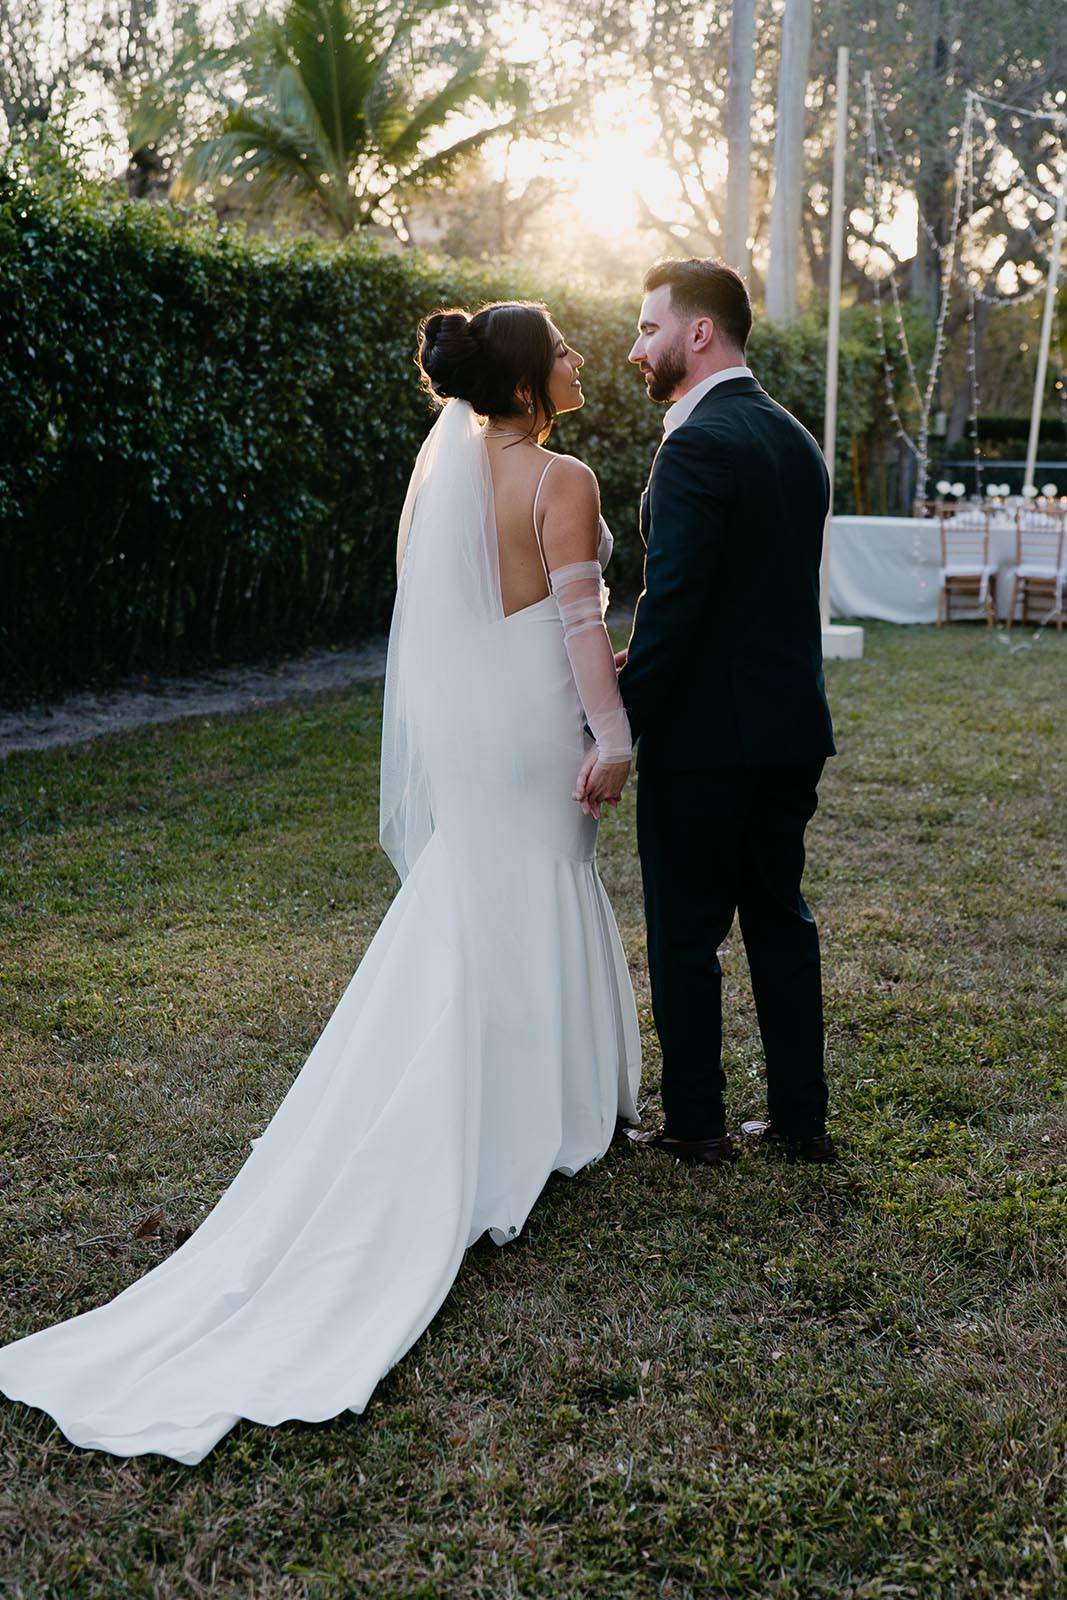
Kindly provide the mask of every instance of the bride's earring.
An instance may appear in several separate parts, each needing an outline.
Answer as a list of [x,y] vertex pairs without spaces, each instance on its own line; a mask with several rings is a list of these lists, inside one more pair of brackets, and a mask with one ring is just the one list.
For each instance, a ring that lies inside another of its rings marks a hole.
[[531,417],[535,414],[536,408],[535,404],[531,401],[526,408],[528,413]]

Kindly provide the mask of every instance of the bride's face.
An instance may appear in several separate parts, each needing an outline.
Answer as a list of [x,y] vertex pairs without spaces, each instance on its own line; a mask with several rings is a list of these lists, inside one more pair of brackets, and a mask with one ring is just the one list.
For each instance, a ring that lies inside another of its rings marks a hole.
[[549,376],[548,385],[549,396],[557,413],[567,412],[582,407],[585,402],[579,376],[580,370],[584,365],[584,358],[569,345],[553,323],[549,320],[549,327],[555,349],[555,360]]

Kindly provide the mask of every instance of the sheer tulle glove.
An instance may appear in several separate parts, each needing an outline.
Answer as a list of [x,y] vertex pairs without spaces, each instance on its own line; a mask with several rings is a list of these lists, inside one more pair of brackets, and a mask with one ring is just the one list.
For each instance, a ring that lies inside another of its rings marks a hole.
[[604,766],[630,762],[632,751],[629,723],[618,688],[614,654],[604,621],[603,606],[605,592],[599,563],[591,561],[556,568],[549,577],[563,625],[565,645],[578,692],[595,740],[598,759]]

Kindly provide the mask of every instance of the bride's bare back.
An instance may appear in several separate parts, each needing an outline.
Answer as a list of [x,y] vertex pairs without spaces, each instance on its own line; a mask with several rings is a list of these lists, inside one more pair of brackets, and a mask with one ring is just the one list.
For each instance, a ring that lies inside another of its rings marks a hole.
[[534,506],[537,499],[537,522],[549,567],[595,559],[599,534],[599,496],[594,475],[584,464],[569,456],[559,456],[534,444],[489,434],[486,440],[493,486],[498,542],[501,595],[506,616],[546,599],[549,591],[534,528]]

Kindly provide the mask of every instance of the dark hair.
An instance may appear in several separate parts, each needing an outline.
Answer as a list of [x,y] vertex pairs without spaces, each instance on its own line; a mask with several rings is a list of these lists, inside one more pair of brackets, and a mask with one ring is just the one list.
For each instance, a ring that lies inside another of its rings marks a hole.
[[644,277],[644,291],[649,292],[665,284],[670,286],[671,307],[683,315],[711,317],[729,343],[744,351],[752,325],[752,310],[747,288],[740,274],[720,259],[691,257],[687,258],[665,258],[654,263]]
[[420,325],[418,362],[425,386],[439,399],[456,398],[468,401],[477,414],[490,417],[522,415],[515,394],[520,385],[529,388],[532,402],[550,425],[556,414],[548,393],[548,382],[557,354],[546,307],[541,303],[505,301],[486,305],[472,316],[460,309],[436,311]]

